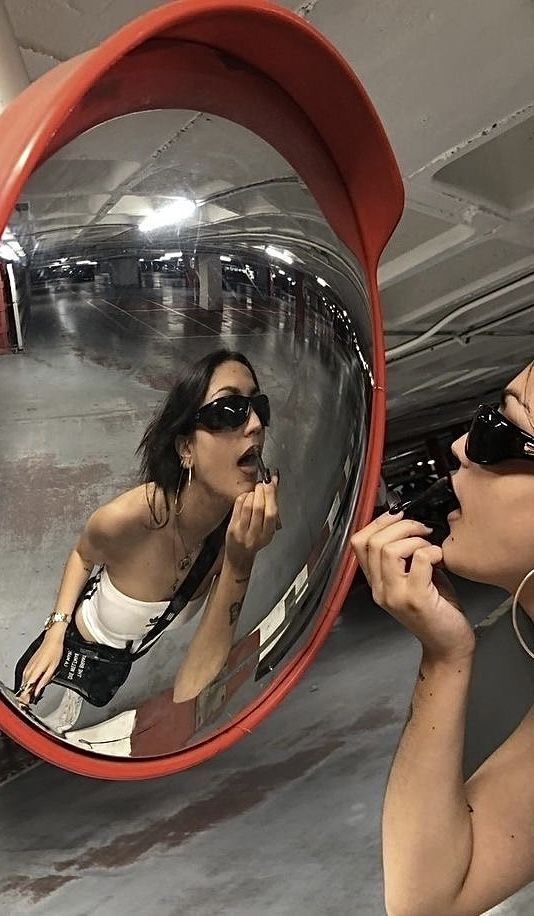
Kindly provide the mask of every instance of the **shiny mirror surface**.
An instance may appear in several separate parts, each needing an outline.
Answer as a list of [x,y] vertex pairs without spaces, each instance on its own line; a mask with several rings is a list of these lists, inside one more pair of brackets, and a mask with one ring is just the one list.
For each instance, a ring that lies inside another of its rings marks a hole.
[[[323,612],[323,598],[335,573],[361,488],[373,379],[369,300],[362,267],[332,231],[307,186],[273,148],[243,127],[201,111],[159,110],[126,115],[95,127],[57,152],[31,176],[9,221],[11,284],[24,352],[0,365],[2,450],[1,473],[3,588],[0,600],[0,677],[3,698],[38,729],[85,752],[131,759],[172,753],[215,734],[257,703],[310,637]],[[64,564],[92,512],[139,485],[137,448],[147,426],[174,384],[177,372],[222,347],[243,353],[252,365],[272,410],[262,457],[269,468],[280,468],[278,503],[281,524],[270,543],[258,552],[229,648],[213,674],[202,675],[205,660],[193,658],[203,686],[194,697],[176,701],[175,685],[207,609],[209,598],[189,604],[146,655],[134,663],[129,677],[107,706],[97,708],[52,682],[38,704],[21,705],[13,692],[15,662],[43,629],[44,618],[54,609]]]

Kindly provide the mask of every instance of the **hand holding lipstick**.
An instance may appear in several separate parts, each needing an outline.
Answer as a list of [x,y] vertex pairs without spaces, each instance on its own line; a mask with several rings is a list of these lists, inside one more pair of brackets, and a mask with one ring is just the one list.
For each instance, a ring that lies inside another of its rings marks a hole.
[[[263,484],[270,484],[272,479],[270,470],[264,463],[260,450],[258,448],[256,451],[258,466]],[[276,521],[276,530],[281,530],[282,525],[279,514]],[[279,469],[275,469],[275,474],[277,478],[277,485],[279,484],[280,476]]]
[[258,482],[252,492],[241,494],[235,501],[234,508],[226,536],[226,553],[225,558],[236,572],[246,574],[250,573],[256,553],[271,542],[279,523],[277,494],[278,482],[278,472],[274,476],[269,483]]

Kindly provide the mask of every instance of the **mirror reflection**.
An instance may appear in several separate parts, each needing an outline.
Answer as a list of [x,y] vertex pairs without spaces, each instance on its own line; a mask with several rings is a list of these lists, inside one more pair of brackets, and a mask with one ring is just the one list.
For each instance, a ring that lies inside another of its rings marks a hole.
[[294,170],[268,144],[238,125],[199,111],[151,111],[116,118],[85,133],[44,163],[29,181],[10,219],[8,265],[13,306],[14,343],[21,351],[16,372],[3,370],[3,510],[12,521],[0,615],[6,634],[0,650],[2,693],[21,714],[59,739],[89,751],[132,758],[169,753],[215,733],[252,705],[299,651],[322,616],[324,594],[332,580],[359,493],[365,456],[372,375],[370,308],[361,266],[329,227],[313,197]]

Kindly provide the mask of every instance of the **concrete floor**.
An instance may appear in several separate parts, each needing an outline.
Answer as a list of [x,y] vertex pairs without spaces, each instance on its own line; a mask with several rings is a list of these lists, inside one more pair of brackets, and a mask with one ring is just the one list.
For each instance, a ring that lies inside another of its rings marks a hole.
[[[352,590],[342,615],[310,671],[281,706],[251,735],[217,758],[193,770],[153,782],[110,783],[87,780],[41,763],[0,788],[0,911],[10,916],[48,914],[56,916],[103,916],[113,912],[135,916],[156,913],[166,916],[347,916],[384,916],[380,840],[381,805],[391,762],[404,723],[418,667],[419,651],[416,641],[373,604],[365,587]],[[466,738],[466,775],[473,770],[513,729],[532,700],[532,672],[513,636],[508,615],[486,630],[479,641]],[[24,423],[19,415],[17,439],[7,445],[21,456],[25,440],[34,450],[38,439],[43,456],[51,446],[42,424],[31,425],[31,412],[45,413],[57,438],[66,419],[63,401],[65,387],[53,382],[60,361],[64,372],[85,373],[97,332],[87,310],[78,309],[79,325],[67,326],[75,311],[65,303],[63,317],[58,309],[58,337],[53,347],[36,318],[31,355],[35,394]],[[127,470],[112,446],[118,429],[141,423],[155,399],[154,388],[139,382],[140,412],[130,411],[123,385],[145,372],[131,356],[135,345],[145,361],[152,346],[159,390],[164,387],[166,341],[127,339],[117,330],[112,367],[116,388],[105,388],[112,376],[93,374],[87,408],[89,423],[92,403],[110,438],[109,456],[95,472],[93,487]],[[36,569],[52,584],[64,544],[55,545],[38,519],[32,521],[31,505],[20,512],[19,525],[3,532],[3,559],[11,546],[21,559],[24,537],[31,539],[25,567],[18,567],[19,582]],[[503,601],[501,592],[457,581],[461,601],[475,623]],[[513,916],[526,916],[534,911],[533,885],[491,912]],[[27,384],[25,357],[1,361],[0,370],[13,387]],[[27,463],[9,483],[18,498],[32,496],[25,479]],[[88,485],[87,468],[70,478],[70,497]],[[54,481],[50,482],[48,519],[61,509]],[[106,397],[119,409],[120,421],[102,417]],[[81,518],[85,496],[81,493],[74,507]],[[82,357],[72,351],[83,340]],[[64,427],[73,435],[73,416]],[[41,464],[35,467],[33,480],[38,481]]]
[[[104,916],[112,912],[140,916],[156,912],[162,916],[311,916],[383,916],[380,838],[381,805],[390,765],[400,736],[417,671],[419,652],[416,642],[370,601],[366,588],[353,590],[341,617],[315,663],[287,700],[250,736],[219,757],[194,770],[152,782],[120,784],[87,780],[42,764],[0,789],[0,910],[10,916],[48,914],[58,916]],[[495,592],[464,584],[462,598],[473,620],[481,618],[501,598]],[[534,910],[533,884],[490,913],[525,916]],[[498,680],[502,672],[493,640],[486,644]],[[500,740],[514,727],[515,713],[499,722]]]

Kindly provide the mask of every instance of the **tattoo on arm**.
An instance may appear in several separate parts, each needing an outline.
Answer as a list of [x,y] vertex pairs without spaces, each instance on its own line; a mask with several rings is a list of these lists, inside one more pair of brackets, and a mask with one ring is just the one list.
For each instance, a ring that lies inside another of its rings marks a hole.
[[230,608],[229,613],[230,625],[234,625],[238,618],[240,613],[243,602],[239,601],[232,604]]

